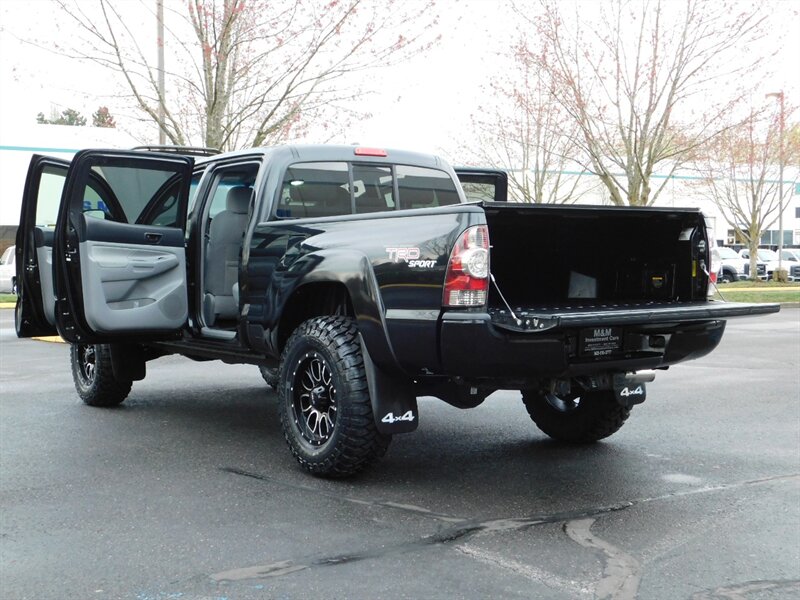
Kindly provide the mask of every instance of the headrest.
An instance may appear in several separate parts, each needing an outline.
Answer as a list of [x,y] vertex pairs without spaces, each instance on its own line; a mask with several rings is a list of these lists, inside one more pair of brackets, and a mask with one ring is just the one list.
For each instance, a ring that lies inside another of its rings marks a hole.
[[252,188],[244,186],[237,186],[239,187],[234,187],[229,190],[226,199],[226,209],[234,213],[241,214],[248,214],[250,202],[252,195]]

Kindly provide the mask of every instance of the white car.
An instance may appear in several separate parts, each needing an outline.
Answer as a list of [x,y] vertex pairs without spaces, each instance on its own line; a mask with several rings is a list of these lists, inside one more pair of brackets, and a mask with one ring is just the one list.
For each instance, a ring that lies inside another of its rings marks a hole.
[[788,273],[788,281],[796,281],[800,280],[800,249],[796,248],[783,248],[781,255],[783,267]]
[[[777,252],[767,249],[759,248],[757,252],[757,262],[766,264],[766,279],[771,281],[774,270],[777,270],[779,265]],[[743,249],[739,251],[739,255],[743,258],[749,260],[750,255],[748,249]],[[759,271],[759,278],[764,278],[760,273],[760,268]]]
[[784,248],[781,254],[781,258],[784,263],[789,263],[789,266],[794,265],[800,265],[800,249],[796,248]]
[[16,293],[16,275],[15,252],[15,246],[11,246],[5,250],[0,259],[0,293]]
[[719,281],[723,283],[728,283],[737,281],[741,279],[749,279],[749,261],[743,258],[731,248],[721,246],[717,248],[722,264],[722,272],[721,270]]

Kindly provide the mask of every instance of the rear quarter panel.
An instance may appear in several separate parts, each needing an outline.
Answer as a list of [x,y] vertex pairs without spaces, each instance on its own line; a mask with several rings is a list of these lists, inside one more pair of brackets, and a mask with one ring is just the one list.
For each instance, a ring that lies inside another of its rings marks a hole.
[[249,250],[245,302],[249,303],[248,322],[262,326],[269,337],[275,330],[293,294],[305,284],[324,281],[342,283],[347,289],[360,330],[373,360],[383,368],[399,368],[410,375],[441,370],[437,350],[438,322],[441,311],[443,282],[451,249],[458,234],[473,224],[485,222],[483,210],[467,204],[447,207],[320,219],[305,219],[263,222],[255,227]]

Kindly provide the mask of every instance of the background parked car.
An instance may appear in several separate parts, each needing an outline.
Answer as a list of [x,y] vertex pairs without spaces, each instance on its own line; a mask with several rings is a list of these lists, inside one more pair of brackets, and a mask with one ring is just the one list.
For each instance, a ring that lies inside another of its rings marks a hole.
[[782,250],[781,257],[783,262],[788,262],[792,264],[800,264],[800,249],[796,248],[785,248]]
[[719,281],[723,283],[735,282],[741,279],[749,279],[749,262],[736,253],[732,248],[726,247],[719,247],[717,248],[722,264],[722,269],[720,275]]
[[0,293],[16,293],[16,276],[15,253],[15,246],[8,247],[0,258]]
[[[772,280],[773,272],[778,268],[778,256],[776,252],[768,249],[759,248],[757,252],[758,270],[758,275],[760,279]],[[743,249],[739,251],[739,255],[743,258],[749,260],[750,254],[748,249]],[[762,274],[760,266],[763,262],[765,266],[765,272]]]
[[788,277],[789,281],[796,281],[800,280],[800,249],[796,248],[785,249],[784,248],[781,255],[784,268],[788,271]]

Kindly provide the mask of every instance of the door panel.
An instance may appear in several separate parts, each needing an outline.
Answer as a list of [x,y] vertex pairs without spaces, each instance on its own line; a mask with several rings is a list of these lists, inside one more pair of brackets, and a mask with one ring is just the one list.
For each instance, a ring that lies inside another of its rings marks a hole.
[[[139,331],[147,329],[166,330],[181,326],[189,318],[185,282],[186,270],[183,235],[180,230],[163,231],[162,227],[150,227],[143,231],[132,232],[129,226],[87,218],[87,241],[80,243],[82,291],[87,322],[94,332]],[[168,241],[178,242],[167,246]],[[159,245],[150,245],[157,240]]]
[[[52,254],[52,241],[53,237],[52,232],[48,232],[49,244],[39,246],[37,243],[36,254],[40,277],[42,304],[43,312],[47,322],[51,326],[55,329],[55,295],[53,285]],[[37,237],[45,237],[41,230],[37,227]]]
[[[69,341],[94,342],[165,339],[178,335],[188,318],[185,242],[186,205],[193,161],[187,157],[138,152],[85,151],[76,155],[67,177],[66,187],[56,230],[55,252],[56,282],[59,298],[56,314],[59,333]],[[166,221],[170,226],[158,225]]]
[[15,315],[15,324],[18,337],[29,337],[39,335],[52,335],[56,334],[55,319],[55,296],[52,267],[52,255],[54,230],[69,162],[34,154],[30,163],[24,189],[19,228],[16,236],[18,294]]
[[81,244],[81,261],[84,308],[88,324],[95,332],[132,331],[147,329],[165,330],[181,326],[188,318],[188,310],[185,283],[185,256],[182,248],[165,248],[154,251],[132,249],[129,245],[90,241]]

